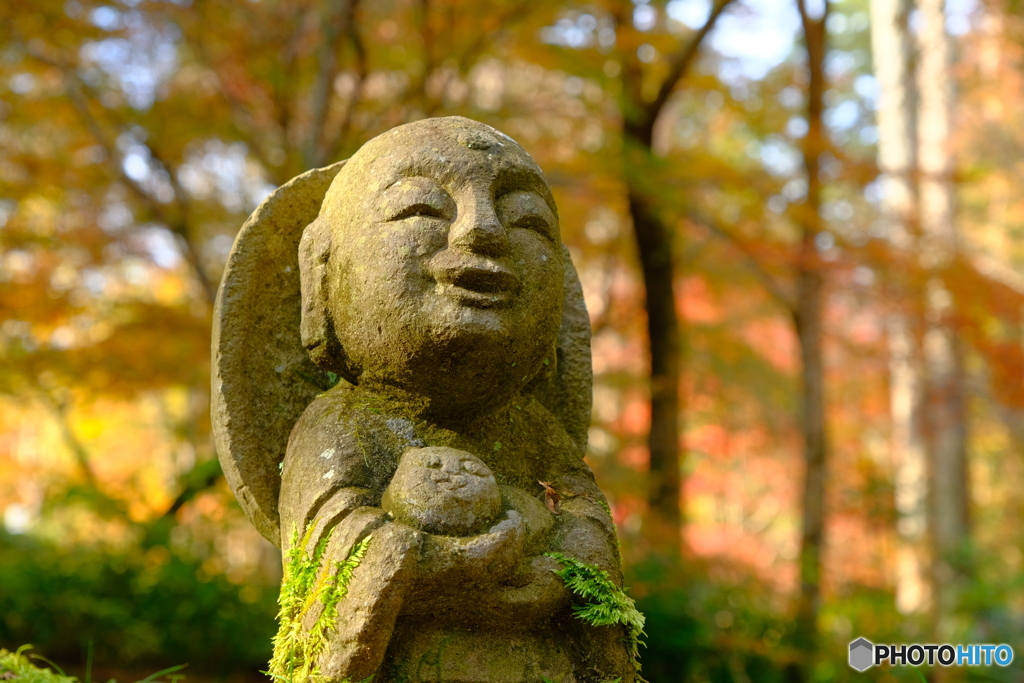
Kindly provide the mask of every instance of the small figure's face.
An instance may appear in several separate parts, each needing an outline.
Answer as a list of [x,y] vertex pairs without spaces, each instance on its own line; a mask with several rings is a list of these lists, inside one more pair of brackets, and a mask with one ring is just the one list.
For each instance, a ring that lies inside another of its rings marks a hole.
[[548,187],[535,163],[514,142],[483,125],[463,119],[433,119],[401,127],[372,140],[350,160],[328,192],[323,216],[332,221],[336,283],[330,304],[336,332],[349,357],[364,373],[362,379],[400,386],[442,402],[487,403],[489,394],[516,392],[532,378],[553,347],[561,316],[563,266],[559,228]]
[[493,521],[501,510],[500,492],[494,474],[480,459],[467,452],[445,447],[411,448],[405,453],[382,499],[382,507],[400,521],[432,533],[462,535],[482,530]]
[[495,479],[489,468],[479,459],[452,449],[423,449],[410,460],[414,471],[412,477],[420,482],[414,488],[427,491],[427,496],[437,495],[435,491],[452,498],[470,500],[484,496],[486,490],[497,486]]

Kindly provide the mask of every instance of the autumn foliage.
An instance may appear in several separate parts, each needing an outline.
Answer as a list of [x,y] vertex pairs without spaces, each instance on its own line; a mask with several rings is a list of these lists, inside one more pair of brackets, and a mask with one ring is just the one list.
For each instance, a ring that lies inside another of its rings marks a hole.
[[[947,137],[955,239],[936,253],[920,210],[899,220],[906,239],[896,239],[878,160],[880,88],[871,52],[872,10],[864,0],[795,3],[601,0],[574,2],[419,0],[6,0],[0,7],[0,484],[0,648],[25,644],[82,670],[90,640],[100,669],[152,670],[189,660],[194,676],[256,678],[269,657],[281,556],[249,526],[220,476],[209,425],[210,322],[217,281],[237,230],[267,192],[305,170],[346,158],[367,139],[395,125],[428,116],[459,114],[490,123],[518,140],[545,170],[556,194],[563,234],[583,283],[594,334],[595,404],[587,459],[610,498],[636,603],[647,616],[643,672],[651,680],[847,680],[846,645],[857,636],[884,642],[1008,642],[1024,655],[1024,458],[1024,202],[1022,198],[1024,24],[1013,5],[995,1],[946,7],[953,125]],[[904,454],[894,447],[893,320],[905,321],[923,385],[937,334],[956,343],[955,396],[968,470],[961,483],[969,532],[954,550],[919,541],[932,571],[916,608],[896,609],[908,527]],[[914,189],[930,180],[915,167],[903,179]],[[911,680],[912,671],[892,669],[878,675]]]

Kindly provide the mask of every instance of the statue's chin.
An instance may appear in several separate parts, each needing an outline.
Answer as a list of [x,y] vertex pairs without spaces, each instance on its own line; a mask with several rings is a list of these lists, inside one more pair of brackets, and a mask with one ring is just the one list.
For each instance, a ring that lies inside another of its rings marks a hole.
[[511,355],[507,337],[497,338],[493,344],[481,344],[481,337],[475,337],[476,344],[466,347],[450,339],[446,343],[418,349],[411,353],[403,353],[401,349],[390,358],[390,362],[379,363],[383,358],[375,356],[379,364],[364,364],[358,384],[373,393],[389,394],[411,406],[420,406],[424,412],[440,418],[479,416],[501,408],[526,387],[539,371],[544,358],[543,350],[534,348],[532,344],[520,349],[526,353]]
[[422,293],[416,305],[395,305],[383,310],[371,306],[350,316],[340,343],[355,366],[362,370],[358,383],[371,391],[400,393],[410,404],[429,405],[432,413],[479,415],[499,408],[520,392],[540,371],[558,333],[558,305],[538,306],[536,302],[513,296],[507,302],[500,292],[484,293],[453,286],[442,291],[432,290]]

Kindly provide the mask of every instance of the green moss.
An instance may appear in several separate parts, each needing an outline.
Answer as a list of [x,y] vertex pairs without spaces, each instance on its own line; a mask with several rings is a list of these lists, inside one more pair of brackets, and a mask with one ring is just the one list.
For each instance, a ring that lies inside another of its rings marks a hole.
[[[273,640],[274,652],[267,672],[272,678],[290,683],[321,683],[328,680],[319,673],[316,661],[326,646],[328,633],[333,629],[338,617],[338,605],[347,593],[353,573],[365,555],[371,536],[367,537],[353,546],[345,560],[335,562],[333,567],[323,568],[324,556],[333,530],[327,533],[310,553],[306,550],[314,528],[311,524],[299,540],[297,529],[293,529],[291,549],[287,553],[279,601],[279,630]],[[305,632],[301,626],[306,616],[318,603],[324,607],[312,628]]]
[[332,372],[317,368],[312,372],[308,372],[300,367],[294,369],[295,374],[305,381],[318,389],[322,392],[326,392],[338,384],[340,379],[338,375]]
[[[39,655],[25,655],[26,650],[32,649],[30,645],[24,645],[15,652],[10,652],[0,647],[0,680],[16,681],[18,683],[78,683],[78,679],[68,675],[58,666],[46,658]],[[151,675],[137,683],[152,683],[161,676],[182,670],[187,665],[178,665],[161,670]],[[38,668],[29,658],[39,660],[52,667],[54,671]],[[91,683],[90,677],[91,665],[91,645],[86,673],[86,683]],[[181,675],[168,676],[171,681],[185,677]],[[113,679],[108,683],[117,683]]]
[[428,667],[434,670],[435,680],[439,682],[443,680],[442,673],[442,663],[444,652],[453,638],[455,634],[449,634],[440,639],[435,647],[424,653],[417,665],[416,679],[423,682],[426,678],[424,674],[424,668]]
[[645,683],[640,674],[639,652],[645,619],[636,607],[634,601],[612,582],[607,572],[596,567],[559,553],[552,552],[545,554],[561,564],[563,568],[555,572],[574,596],[573,612],[576,617],[593,626],[603,626],[624,625],[627,632],[626,641],[627,649],[636,672],[636,681]]
[[[10,652],[4,649],[0,649],[0,679],[6,679],[23,683],[77,683],[77,678],[64,675],[63,671],[56,673],[47,669],[37,668],[24,653],[31,647],[26,645],[21,647],[15,652]],[[50,665],[59,670],[55,665]]]
[[391,665],[391,672],[388,678],[394,683],[410,683],[411,679],[409,673],[409,660],[404,658],[398,660]]

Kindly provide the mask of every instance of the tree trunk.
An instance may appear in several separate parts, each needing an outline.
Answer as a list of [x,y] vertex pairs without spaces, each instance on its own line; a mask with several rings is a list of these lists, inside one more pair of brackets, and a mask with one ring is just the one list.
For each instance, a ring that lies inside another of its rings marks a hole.
[[961,347],[952,309],[952,298],[941,279],[958,248],[954,216],[953,162],[950,147],[951,114],[953,99],[951,64],[952,42],[945,28],[944,0],[921,0],[919,7],[922,21],[918,34],[919,61],[918,72],[919,111],[918,120],[918,146],[920,214],[923,240],[922,260],[930,272],[927,286],[924,355],[927,373],[925,430],[931,488],[929,504],[930,528],[934,558],[932,570],[935,604],[935,637],[944,638],[952,635],[952,620],[965,568],[960,562],[968,539],[968,483],[966,453],[967,436],[964,407],[965,393]]
[[827,145],[823,124],[825,81],[824,68],[828,1],[821,16],[816,18],[809,15],[805,0],[797,0],[807,46],[809,79],[807,119],[808,131],[804,141],[803,158],[807,179],[807,200],[800,219],[802,235],[797,265],[797,298],[793,317],[800,348],[802,368],[802,413],[801,418],[805,471],[802,499],[803,508],[799,560],[800,587],[797,602],[795,644],[806,656],[788,671],[790,680],[807,681],[811,679],[818,641],[818,617],[821,599],[821,571],[824,540],[826,472],[828,450],[825,418],[824,369],[822,347],[823,265],[816,246],[816,238],[823,231],[820,215],[821,195],[820,162]]
[[675,553],[679,545],[682,525],[679,433],[680,429],[680,336],[675,293],[671,233],[638,188],[630,186],[628,197],[645,289],[645,303],[650,350],[650,380],[651,420],[648,440],[649,454],[649,475],[647,495],[650,514],[648,538],[661,543],[672,541],[670,552]]
[[[645,537],[652,550],[674,556],[679,555],[684,520],[681,484],[681,463],[682,401],[679,387],[682,367],[680,322],[674,286],[673,232],[659,213],[646,188],[656,180],[648,171],[653,154],[653,131],[665,105],[697,57],[700,46],[732,0],[716,0],[707,20],[669,59],[669,70],[652,101],[643,96],[643,70],[635,55],[623,59],[623,178],[627,187],[629,208],[644,282],[650,354],[650,385],[651,419],[648,438],[649,466],[647,497],[649,513],[645,523]],[[627,11],[616,19],[620,27],[631,24],[632,3],[623,3]]]
[[328,149],[325,139],[325,129],[334,81],[338,71],[338,62],[339,42],[351,29],[356,4],[355,0],[325,0],[320,12],[322,37],[317,52],[318,67],[310,97],[311,124],[304,151],[304,161],[306,168],[316,168],[325,164],[328,160],[326,156]]
[[[927,473],[920,419],[922,399],[922,360],[915,305],[906,309],[892,311],[888,320],[890,384],[891,446],[895,472],[895,499],[898,517],[897,528],[899,543],[896,573],[896,605],[902,613],[920,612],[930,601],[927,575],[928,557],[926,546],[927,510]],[[914,219],[914,191],[911,179],[915,161],[915,143],[916,135],[907,20],[910,7],[908,0],[872,0],[870,7],[873,61],[880,92],[878,102],[878,164],[882,173],[879,180],[882,190],[881,212],[889,242],[905,254],[911,253],[914,242],[910,229]],[[914,282],[896,275],[887,284],[890,301],[909,302],[917,300]]]

